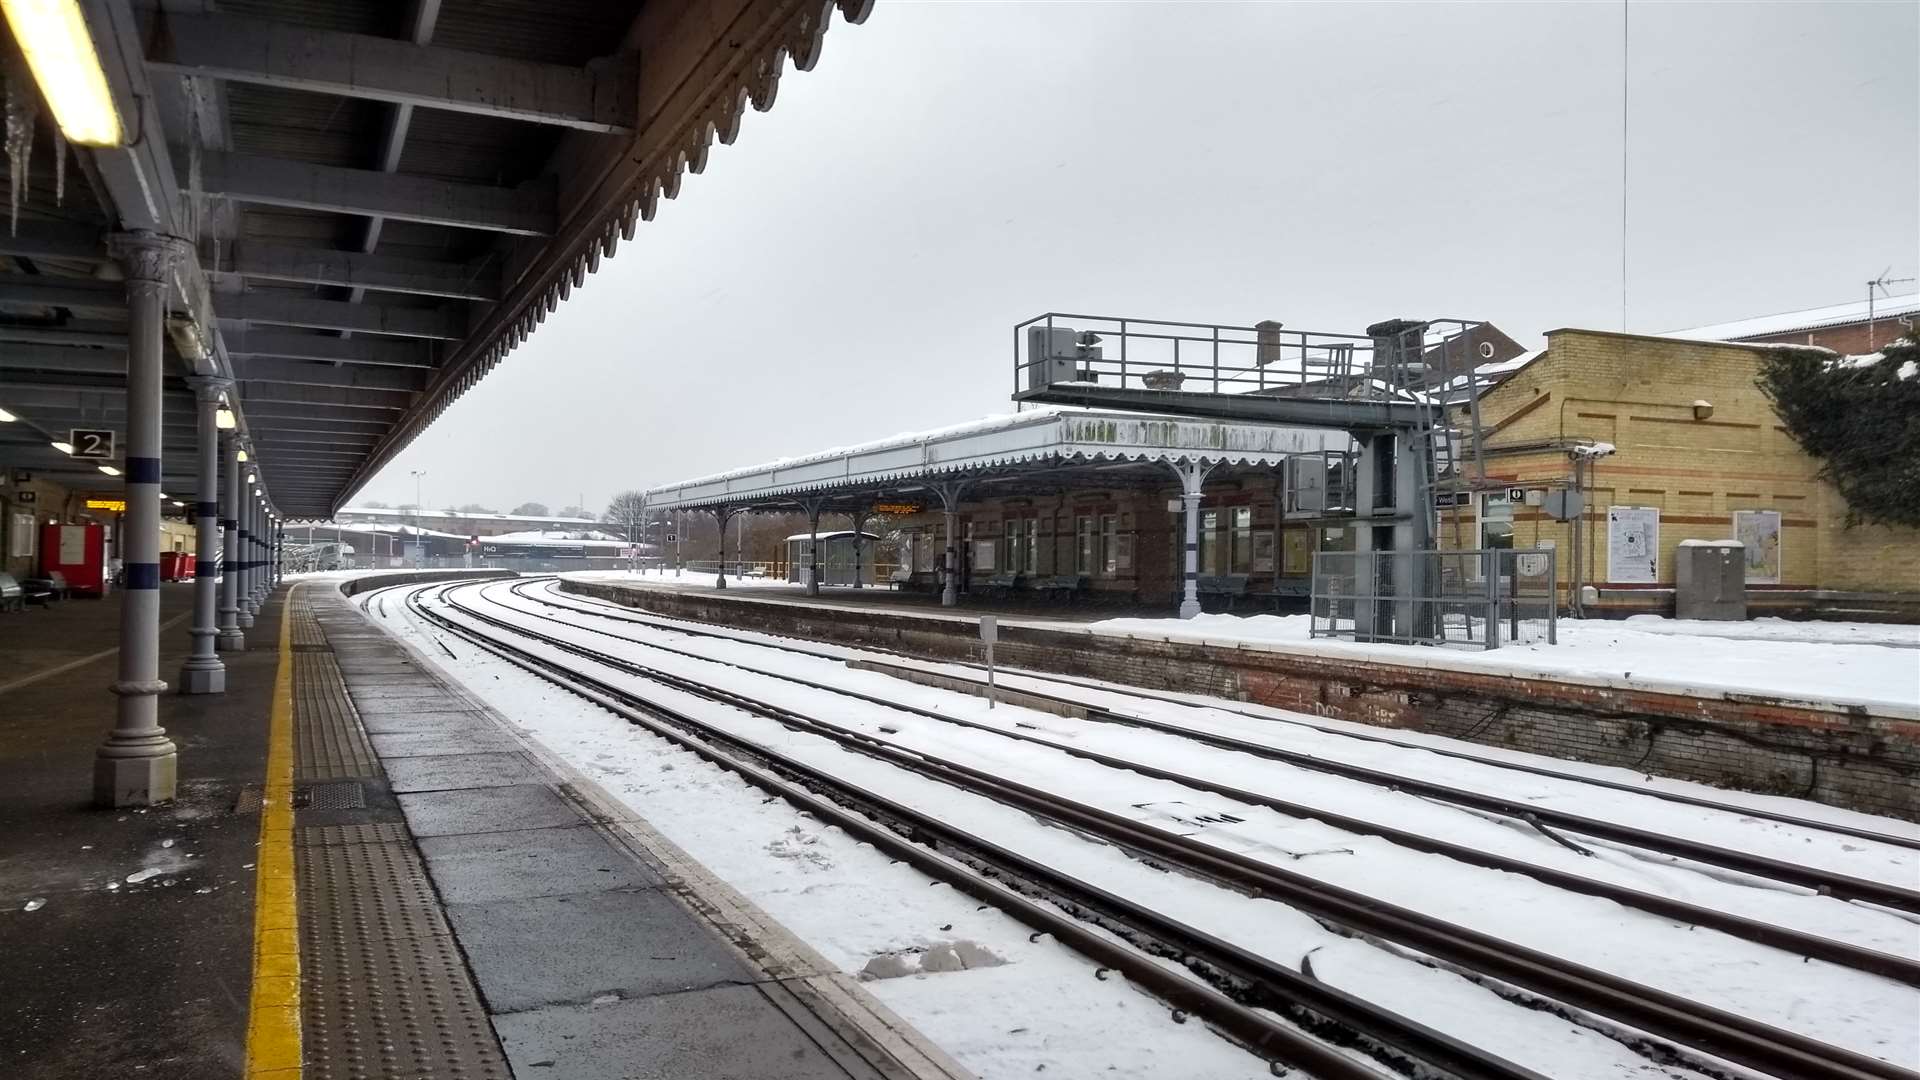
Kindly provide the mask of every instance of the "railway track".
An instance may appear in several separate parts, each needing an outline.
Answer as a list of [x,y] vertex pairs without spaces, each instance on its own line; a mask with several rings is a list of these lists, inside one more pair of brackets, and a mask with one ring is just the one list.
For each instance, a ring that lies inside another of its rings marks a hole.
[[[1320,882],[1233,852],[1211,848],[1094,807],[1003,779],[932,754],[909,752],[835,724],[548,635],[445,599],[461,618],[449,618],[421,603],[417,590],[408,601],[420,618],[665,735],[733,768],[745,754],[843,806],[832,818],[846,827],[849,805],[920,841],[967,853],[971,865],[1003,879],[1025,882],[1072,910],[1092,912],[1218,984],[1210,989],[1185,979],[1173,987],[1136,963],[1122,968],[1173,1003],[1200,1002],[1209,1021],[1249,1046],[1322,1075],[1351,1075],[1352,1061],[1299,1031],[1244,1009],[1249,999],[1276,1009],[1309,1030],[1350,1031],[1357,1045],[1383,1048],[1400,1072],[1409,1060],[1454,1076],[1521,1076],[1528,1071],[1185,926],[971,835],[653,700],[530,651],[507,637],[527,640],[702,699],[757,715],[953,787],[990,798],[1159,864],[1290,905],[1347,934],[1416,951],[1535,1007],[1564,1008],[1569,1018],[1591,1013],[1639,1034],[1625,1040],[1657,1057],[1718,1071],[1705,1054],[1780,1078],[1914,1078],[1920,1074]],[[1062,927],[1047,910],[1024,910],[1008,909],[1101,960],[1122,964],[1106,940]],[[865,839],[873,831],[869,822],[854,831]],[[887,850],[900,851],[896,834]]]
[[[505,610],[677,656],[731,668],[1016,741],[1047,748],[1119,770],[1130,771],[1294,817],[1314,819],[1352,833],[1380,837],[1398,845],[1490,869],[1522,875],[1563,890],[1608,899],[1622,905],[1783,950],[1920,986],[1920,961],[1835,940],[1657,894],[1484,851],[1343,814],[1220,783],[1212,779],[1162,768],[1142,761],[1096,752],[1055,739],[961,718],[832,684],[707,656],[655,642],[647,642],[548,616],[500,605]],[[483,589],[479,598],[498,605]]]
[[[1160,732],[1218,748],[1370,784],[1521,822],[1565,844],[1561,831],[1642,849],[1798,886],[1826,896],[1863,901],[1920,918],[1920,892],[1906,888],[1743,851],[1590,817],[1444,784],[1282,748],[1117,711],[1063,694],[1020,688],[1023,696],[1049,701],[1086,719]],[[530,587],[539,582],[517,582],[510,587],[518,598],[569,611],[581,611],[619,621],[682,634],[742,642],[733,635],[640,617],[630,617],[621,611],[594,611],[568,603],[560,603],[530,595]],[[1836,832],[1842,836],[1869,836],[1900,847],[1920,847],[1900,836],[1840,828],[1783,815],[1769,815],[1706,799],[1685,799],[1727,813],[1796,824],[1820,832]],[[1911,983],[1920,973],[1920,964],[1903,957],[1889,957],[1891,963],[1871,969]],[[744,643],[842,663],[848,660],[842,653],[750,640]],[[892,665],[902,679],[925,674],[924,666]],[[1435,751],[1507,770],[1507,763],[1444,751]],[[1522,767],[1526,773],[1546,773],[1578,782],[1589,782],[1585,777]],[[1607,781],[1596,785],[1641,794],[1660,795]],[[863,668],[885,674],[890,666],[880,661],[862,661]],[[1748,931],[1726,923],[1727,931],[1749,937]],[[1099,686],[1101,694],[1126,694],[1130,692]],[[1264,719],[1253,713],[1222,709],[1252,719]],[[985,674],[975,680],[975,690],[985,689]],[[1645,907],[1623,896],[1614,896],[1622,903]],[[1391,745],[1414,749],[1431,749],[1395,742]],[[1314,728],[1335,734],[1347,734],[1335,728]],[[1149,700],[1165,700],[1148,694],[1132,694]],[[649,642],[636,642],[652,648],[665,648]],[[1784,938],[1769,943],[1787,947]],[[1879,963],[1870,955],[1856,959]],[[1021,673],[1022,678],[1051,678]],[[959,665],[984,672],[973,665]]]
[[[1167,694],[1133,686],[1122,686],[1075,676],[1002,669],[999,674],[1012,676],[1136,700],[1217,711],[1263,723],[1284,724],[1332,736],[1400,749],[1410,749],[1516,773],[1526,773],[1627,794],[1736,815],[1862,840],[1920,851],[1920,836],[1906,836],[1828,821],[1814,821],[1786,813],[1665,790],[1578,773],[1570,773],[1540,765],[1482,756],[1466,751],[1403,741],[1386,734],[1375,734],[1315,723],[1305,717],[1288,717],[1235,708],[1231,701],[1204,700],[1195,694]],[[627,623],[637,623],[683,634],[750,644],[844,662],[848,651],[894,655],[912,663],[899,666],[911,670],[913,663],[934,663],[973,670],[984,683],[986,667],[970,661],[927,661],[898,650],[884,650],[875,646],[839,646],[843,651],[812,650],[772,640],[772,635],[749,630],[720,628],[644,613],[636,609],[590,599],[563,603],[534,596],[526,588],[540,584],[557,584],[559,577],[535,577],[515,583],[515,594],[532,601]],[[1084,703],[1065,696],[1055,696],[1069,703]],[[1086,705],[1097,710],[1099,705]],[[1032,692],[1044,696],[1044,692]]]

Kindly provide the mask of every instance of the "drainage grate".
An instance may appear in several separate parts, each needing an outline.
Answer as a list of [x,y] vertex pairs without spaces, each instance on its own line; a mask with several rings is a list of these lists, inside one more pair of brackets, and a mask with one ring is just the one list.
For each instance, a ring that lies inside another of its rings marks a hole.
[[296,788],[293,797],[293,808],[297,810],[338,810],[361,809],[366,807],[364,788],[357,782],[338,782],[303,785]]
[[262,808],[263,792],[261,785],[248,785],[240,791],[233,808],[234,814],[258,814]]

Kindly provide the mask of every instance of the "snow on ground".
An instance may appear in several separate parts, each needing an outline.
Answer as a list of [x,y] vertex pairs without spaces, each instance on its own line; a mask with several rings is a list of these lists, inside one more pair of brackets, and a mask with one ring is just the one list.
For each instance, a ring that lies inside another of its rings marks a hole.
[[[824,739],[654,684],[541,644],[522,645],[808,763],[839,774],[924,812],[954,820],[1037,861],[1151,903],[1158,909],[1256,951],[1295,964],[1310,953],[1316,977],[1362,996],[1397,999],[1409,1014],[1554,1076],[1644,1078],[1647,1062],[1621,1045],[1552,1015],[1515,1006],[1462,977],[1422,966],[1337,935],[1290,908],[1160,872],[1115,850],[1036,823],[1027,813],[920,779],[877,761],[849,754]],[[931,916],[915,918],[917,906],[948,891],[914,875],[881,877],[886,860],[703,765],[694,777],[640,778],[662,760],[661,744],[608,714],[537,686],[523,698],[504,667],[456,647],[460,661],[435,660],[533,736],[589,775],[846,970],[858,970],[870,957],[926,941]],[[1063,970],[1032,959],[1023,928],[962,898],[966,914],[941,914],[956,930],[1013,961],[972,985],[916,986],[912,978],[869,983],[874,993],[985,1078],[1033,1075],[1043,1063],[1049,1075],[1196,1078],[1265,1075],[1267,1069],[1191,1025],[1173,1026],[1151,1003],[1117,1012],[1113,1003],[1135,997],[1115,980],[1097,984],[1084,960]],[[734,821],[755,803],[784,815],[785,826],[736,835]],[[735,786],[733,796],[702,804],[691,796]],[[928,994],[940,994],[945,1009],[921,1010]],[[796,848],[826,856],[828,862],[785,854]],[[1049,947],[1044,955],[1073,959]]]
[[[1897,1019],[1920,1007],[1910,989],[1822,964],[1805,964],[1711,932],[1692,933],[1634,912],[1303,821],[1007,740],[716,665],[495,608],[489,614],[818,715],[911,748],[959,760],[1132,813],[1146,822],[1555,951],[1899,1062],[1915,1059],[1920,1047]],[[1028,817],[840,751],[830,742],[652,686],[647,694],[974,828],[1046,861],[1155,902],[1181,916],[1290,964],[1311,951],[1316,974],[1518,1058],[1556,1076],[1577,1060],[1579,1076],[1628,1075],[1645,1064],[1617,1046],[1544,1016],[1512,1007],[1458,979],[1335,937],[1289,910],[1146,869],[1117,853],[1038,826]],[[840,838],[805,820],[742,838],[741,804],[749,800],[777,822],[797,815],[696,763],[688,776],[658,777],[638,765],[660,757],[659,741],[466,648],[449,667],[477,693],[602,784],[850,971],[877,955],[939,941],[892,919],[901,902],[870,873],[798,884],[791,878],[858,860],[823,844]],[[1478,846],[1898,952],[1912,926],[1827,899],[1723,881],[1610,850],[1587,862],[1533,834],[1384,790],[1146,732],[1003,708],[989,712],[981,700],[741,644],[627,626],[613,631],[768,670],[790,671],[980,722],[1013,725],[1051,741],[1128,757]],[[1047,982],[1059,957],[1038,962],[1017,926],[980,939],[1016,962],[1008,967],[969,972],[963,1000],[944,991],[954,975],[918,976],[872,984],[878,994],[987,1076],[1033,1072],[1035,1015],[1069,1076],[1096,1072],[1096,1059],[1120,1068],[1113,1076],[1239,1075],[1242,1063],[1222,1073],[1180,1053],[1157,1057],[1114,1041],[1105,1008],[1057,1017],[1060,992],[1084,999],[1084,987]],[[1151,703],[1146,707],[1273,738],[1339,743],[1402,763],[1418,757],[1450,772],[1484,770],[1505,795],[1540,787],[1543,798],[1568,799],[1570,790],[1627,803],[1653,801],[1568,781],[1533,776],[1209,709]],[[1722,811],[1658,804],[1641,809],[1686,822],[1725,843],[1739,830]],[[543,610],[500,586],[474,591],[520,612]],[[740,790],[725,807],[692,798],[729,785]],[[1163,1022],[1136,1033],[1154,1046],[1167,1046]],[[1018,1039],[991,1026],[1025,1017]],[[974,1005],[972,988],[990,985],[991,1004]],[[1240,822],[1199,822],[1224,807]],[[599,668],[608,681],[638,685],[630,675]]]
[[[1796,798],[1732,790],[1610,766],[1544,756],[1427,733],[1392,729],[1183,692],[1155,691],[1164,701],[1142,698],[1140,689],[1091,679],[1038,674],[1002,667],[998,676],[1006,686],[1070,695],[1118,712],[1367,767],[1567,809],[1582,807],[1590,814],[1716,844],[1805,861],[1809,838],[1788,827],[1778,846],[1764,835],[1786,827],[1737,813],[1742,807],[1862,830],[1892,833],[1920,841],[1920,825]],[[631,626],[635,618],[744,642],[799,647],[824,656],[914,666],[929,671],[978,680],[982,673],[957,664],[908,660],[896,655],[834,644],[781,638],[755,631],[662,617],[590,596],[566,592],[551,582],[531,586],[541,600]],[[1533,776],[1462,760],[1458,755],[1706,800],[1729,809],[1689,808],[1550,776]],[[1874,878],[1886,872],[1900,885],[1920,879],[1920,869],[1900,861],[1879,872],[1850,858],[1828,868]],[[692,636],[679,647],[697,648]]]
[[[670,568],[651,568],[637,571],[577,571],[566,574],[567,578],[593,582],[629,585],[639,583],[668,584],[686,588],[715,588],[717,574],[711,569],[683,569],[677,572]],[[726,577],[726,588],[747,587],[771,587],[794,588],[796,583],[787,581],[784,577],[740,575],[729,572]]]
[[[527,611],[532,603],[497,585],[461,595],[492,616],[708,685],[719,685],[874,738],[1038,787],[1309,876],[1664,989],[1720,1004],[1769,1023],[1900,1061],[1920,1055],[1920,1036],[1903,1039],[1886,1019],[1920,1014],[1920,992],[1820,962],[1806,962],[1770,949],[1517,877],[1406,849],[1174,783],[1139,776],[1053,751],[711,661],[677,656],[597,629],[569,626]],[[1196,744],[1171,735],[1069,719],[1011,706],[989,709],[985,700],[752,646],[707,641],[735,664],[787,672],[898,702],[1279,797],[1295,799],[1532,862],[1778,922],[1899,955],[1912,952],[1913,924],[1833,900],[1649,864],[1636,855],[1606,850],[1590,860],[1560,847],[1542,835],[1407,795]],[[1913,853],[1874,844],[1900,863],[1895,880],[1914,877]]]
[[[1760,695],[1828,705],[1855,706],[1920,718],[1920,628],[1808,623],[1647,623],[1640,620],[1559,620],[1557,644],[1525,643],[1492,650],[1371,643],[1309,637],[1310,615],[1279,616],[1200,615],[1192,619],[1134,618],[1105,620],[1087,625],[1092,633],[1238,646],[1268,647],[1305,654],[1541,678],[1586,681],[1696,696]],[[1821,638],[1822,626],[1848,627]],[[1758,627],[1737,636],[1728,628]]]

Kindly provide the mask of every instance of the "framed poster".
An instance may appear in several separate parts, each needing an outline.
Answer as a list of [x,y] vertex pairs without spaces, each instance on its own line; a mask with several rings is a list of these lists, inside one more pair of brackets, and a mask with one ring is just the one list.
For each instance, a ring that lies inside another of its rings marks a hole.
[[1781,532],[1781,515],[1778,511],[1756,510],[1733,512],[1733,538],[1743,544],[1747,584],[1780,584],[1782,571]]
[[974,545],[974,556],[972,566],[973,573],[991,573],[995,572],[997,544],[994,540],[975,540]]
[[1254,573],[1272,573],[1275,568],[1275,530],[1263,530],[1255,531],[1252,535],[1251,568]]
[[1612,506],[1608,511],[1607,581],[1623,583],[1653,583],[1659,581],[1659,509],[1654,507]]

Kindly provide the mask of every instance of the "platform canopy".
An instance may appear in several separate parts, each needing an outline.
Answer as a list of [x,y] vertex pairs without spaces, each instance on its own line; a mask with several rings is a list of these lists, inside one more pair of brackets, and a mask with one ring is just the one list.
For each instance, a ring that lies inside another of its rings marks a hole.
[[1022,494],[1135,486],[1162,486],[1174,481],[1168,465],[1187,462],[1272,469],[1293,456],[1318,455],[1347,446],[1344,432],[1253,423],[1224,423],[1169,416],[1047,407],[785,459],[654,488],[645,493],[650,509],[785,508],[815,502],[828,511],[872,509],[876,496],[913,496],[942,484],[965,482],[971,495]]
[[[225,384],[264,491],[282,517],[327,517],[523,340],[707,159],[712,144],[734,140],[746,109],[768,110],[785,67],[812,68],[833,10],[858,23],[872,0],[68,0],[23,6],[31,25],[0,25],[6,54],[53,56],[53,76],[7,67],[14,219],[0,222],[0,459],[20,472],[91,490],[121,483],[54,447],[72,428],[126,430],[128,310],[125,259],[109,238],[135,230],[188,241],[169,249],[161,486],[175,495],[195,490],[195,375]],[[70,61],[60,36],[68,8],[79,12],[106,87]],[[89,147],[57,138],[92,96],[118,114]]]

